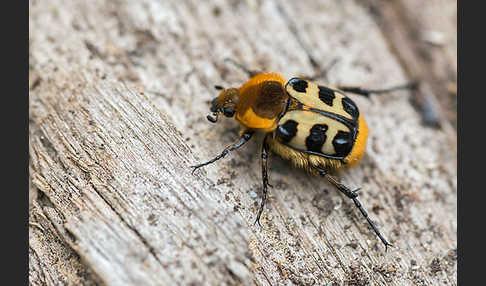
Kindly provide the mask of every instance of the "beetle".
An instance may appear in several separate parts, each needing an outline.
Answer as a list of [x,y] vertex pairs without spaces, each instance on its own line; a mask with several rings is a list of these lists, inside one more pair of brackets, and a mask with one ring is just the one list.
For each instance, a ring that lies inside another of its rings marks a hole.
[[242,126],[239,138],[227,147],[218,155],[206,162],[192,166],[193,172],[224,157],[250,140],[255,132],[262,132],[266,134],[261,145],[263,194],[255,222],[260,225],[260,218],[264,208],[269,184],[268,176],[270,152],[274,153],[314,175],[319,175],[325,178],[341,192],[352,200],[375,233],[385,246],[385,250],[391,245],[381,234],[358,199],[358,189],[352,190],[330,175],[330,171],[356,166],[364,156],[369,129],[364,118],[354,101],[347,97],[344,92],[367,96],[374,94],[385,93],[402,89],[413,89],[418,85],[414,82],[385,89],[371,90],[355,87],[339,86],[335,87],[320,85],[313,81],[314,77],[294,77],[287,81],[283,76],[277,73],[269,73],[249,70],[231,59],[227,59],[242,69],[249,75],[250,79],[239,87],[224,88],[220,86],[215,86],[221,93],[211,101],[210,114],[206,117],[210,122],[216,123],[220,114],[236,120]]

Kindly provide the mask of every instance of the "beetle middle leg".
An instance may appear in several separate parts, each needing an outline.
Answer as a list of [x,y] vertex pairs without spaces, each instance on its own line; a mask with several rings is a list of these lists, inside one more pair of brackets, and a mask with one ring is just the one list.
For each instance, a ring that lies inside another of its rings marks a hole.
[[210,164],[222,158],[231,152],[237,149],[249,141],[254,133],[254,131],[246,130],[240,135],[239,139],[234,142],[226,147],[221,153],[212,159],[206,162],[192,166],[191,166],[193,169],[192,173],[193,173],[199,168]]
[[267,196],[267,192],[268,186],[272,187],[271,186],[268,181],[268,173],[269,153],[270,155],[269,147],[266,141],[266,136],[265,138],[262,145],[261,159],[262,157],[262,170],[263,190],[263,194],[260,206],[255,223],[258,223],[261,228],[260,219],[261,215],[263,211],[265,203]]
[[353,191],[344,185],[340,183],[334,178],[328,174],[328,172],[323,169],[317,167],[313,167],[318,171],[320,175],[324,177],[340,191],[349,198],[353,200],[354,203],[364,217],[372,228],[375,233],[379,238],[385,246],[386,251],[388,246],[392,246],[382,235],[371,220],[368,215],[368,214],[361,204],[357,198],[358,196],[357,192],[359,191],[359,188]]
[[224,61],[230,62],[242,70],[247,73],[250,78],[258,74],[262,73],[262,71],[256,70],[251,70],[246,67],[243,65],[237,62],[231,58],[225,58]]
[[364,89],[360,87],[352,86],[335,86],[335,88],[344,92],[347,92],[356,94],[361,95],[367,97],[372,94],[379,94],[386,93],[399,90],[405,90],[407,89],[412,90],[416,90],[418,87],[418,82],[416,81],[412,81],[412,82],[401,85],[394,86],[389,88],[381,89]]
[[339,60],[338,58],[334,58],[332,61],[319,71],[318,72],[318,73],[312,76],[305,76],[301,78],[306,79],[311,81],[315,81],[319,79],[323,79],[326,81],[328,81],[328,77],[327,76],[332,68],[334,67]]

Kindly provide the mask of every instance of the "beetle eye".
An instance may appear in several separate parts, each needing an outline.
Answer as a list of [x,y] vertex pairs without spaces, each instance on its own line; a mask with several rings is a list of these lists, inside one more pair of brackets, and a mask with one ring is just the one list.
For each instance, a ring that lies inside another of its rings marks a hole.
[[224,107],[223,110],[223,114],[228,117],[233,117],[233,116],[235,112],[234,108],[230,107]]
[[219,98],[214,98],[211,102],[210,109],[211,113],[212,111],[213,113],[218,111],[217,100]]

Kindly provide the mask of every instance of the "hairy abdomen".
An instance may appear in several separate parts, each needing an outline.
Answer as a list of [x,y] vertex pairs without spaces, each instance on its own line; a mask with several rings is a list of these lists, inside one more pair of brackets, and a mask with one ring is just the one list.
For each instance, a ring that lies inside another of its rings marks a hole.
[[309,154],[304,152],[298,151],[292,148],[282,144],[270,136],[267,137],[267,142],[272,152],[278,155],[284,159],[291,161],[293,165],[297,167],[302,168],[315,175],[319,175],[313,167],[317,167],[322,168],[328,170],[337,170],[345,167],[341,160],[325,158],[320,156]]

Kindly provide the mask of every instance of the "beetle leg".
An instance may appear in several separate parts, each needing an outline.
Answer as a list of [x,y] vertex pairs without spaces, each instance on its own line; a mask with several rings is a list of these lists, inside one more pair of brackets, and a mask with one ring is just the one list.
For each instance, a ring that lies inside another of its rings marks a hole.
[[269,147],[265,139],[262,145],[261,159],[262,157],[262,170],[263,190],[263,194],[260,206],[255,223],[257,223],[261,228],[260,219],[261,215],[263,211],[265,202],[267,197],[267,186],[271,186],[268,182],[268,170],[269,156],[270,152],[269,151]]
[[194,168],[192,172],[193,173],[199,168],[210,164],[222,158],[231,152],[237,149],[243,145],[248,141],[250,140],[254,132],[255,131],[245,130],[240,136],[238,140],[229,145],[223,150],[221,154],[218,155],[212,159],[206,162],[192,166],[190,167]]
[[367,97],[372,94],[379,94],[386,93],[398,90],[406,89],[415,90],[418,88],[418,84],[420,84],[416,81],[412,81],[414,82],[406,83],[408,84],[399,85],[384,89],[378,89],[374,90],[370,89],[363,89],[359,87],[347,86],[336,86],[337,89],[342,91],[356,94],[361,95]]
[[327,76],[329,72],[335,65],[339,60],[337,59],[339,58],[334,58],[325,68],[321,69],[318,73],[313,76],[305,76],[301,78],[306,79],[310,81],[315,81],[319,79],[324,79],[325,81],[329,81],[328,80]]
[[258,74],[262,73],[261,71],[255,70],[251,70],[247,68],[241,64],[237,62],[231,58],[225,58],[224,62],[225,61],[226,61],[230,62],[242,70],[247,73],[250,78]]
[[325,170],[315,167],[319,174],[324,177],[340,191],[344,194],[349,198],[353,200],[354,203],[361,213],[365,218],[376,234],[385,246],[386,251],[388,246],[392,246],[381,234],[369,217],[368,214],[361,204],[357,198],[358,196],[357,192],[359,191],[359,188],[355,190],[351,191],[348,187],[340,183],[334,178],[328,174]]

